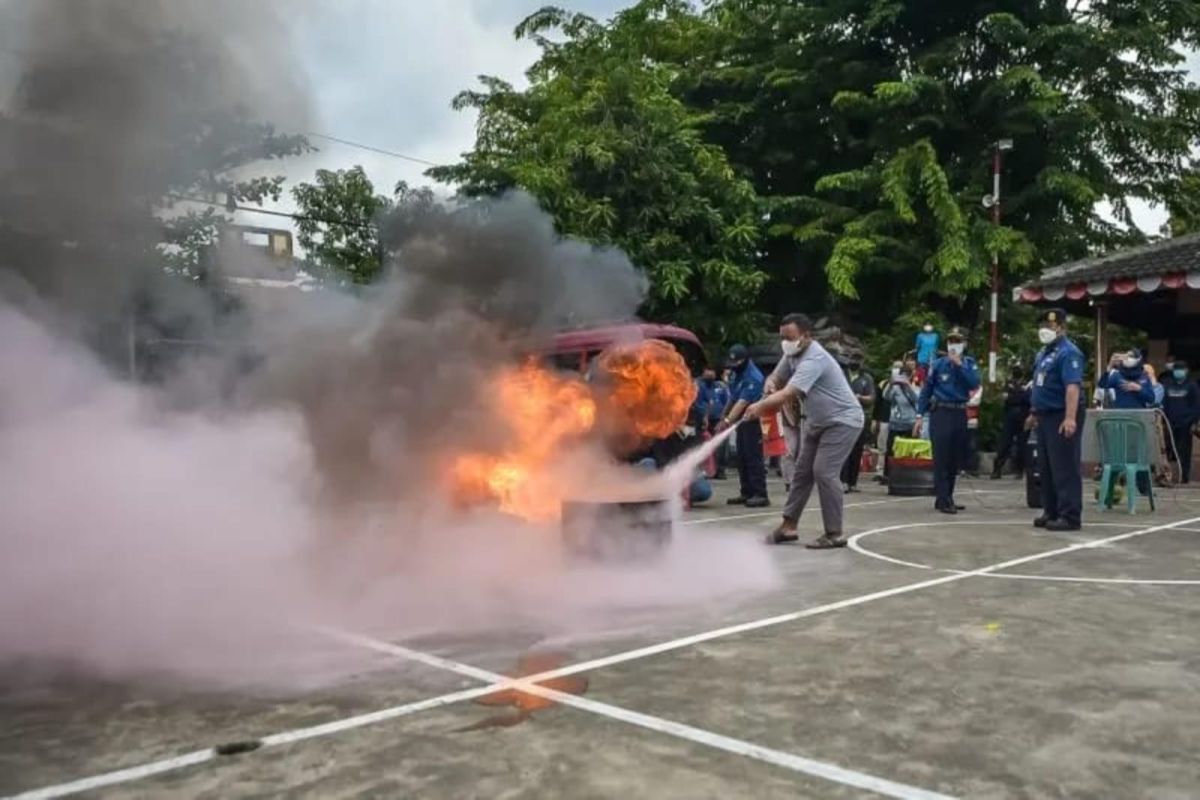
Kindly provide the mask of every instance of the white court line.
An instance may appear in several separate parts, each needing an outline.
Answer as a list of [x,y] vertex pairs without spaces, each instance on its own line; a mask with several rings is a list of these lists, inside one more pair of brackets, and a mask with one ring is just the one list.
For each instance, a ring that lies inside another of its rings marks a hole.
[[498,687],[511,684],[520,691],[561,704],[742,756],[748,757],[815,777],[902,800],[949,800],[949,796],[773,749],[706,730],[551,689],[523,679],[515,681],[508,677],[434,655],[356,634],[323,628],[323,632],[341,641],[481,680],[495,682]]
[[[1101,547],[1109,543],[1119,541],[1200,522],[1200,516],[1190,519],[1154,526],[1083,543],[1079,543],[998,563],[970,571],[952,574],[908,584],[807,609],[729,626],[603,657],[526,677],[522,682],[539,682],[598,669],[669,652],[717,639],[770,627],[925,589],[951,583],[1080,550]],[[874,529],[876,533],[904,527],[900,525]]]
[[[209,748],[129,768],[116,770],[69,782],[28,791],[7,797],[3,800],[50,800],[110,786],[130,782],[223,758],[217,754],[214,748]],[[424,700],[391,707],[322,724],[292,730],[264,737],[260,740],[262,748],[276,746],[341,732],[482,696],[495,691],[494,686],[484,686],[442,695]]]
[[[1188,586],[1200,585],[1200,579],[1147,579],[1036,575],[1004,572],[988,574],[984,577],[998,579],[1097,584]],[[915,569],[954,574],[961,574],[969,571],[934,566],[917,562],[911,562],[866,549],[859,540],[885,531],[865,531],[850,538],[847,545],[857,553],[879,560]],[[1028,525],[1020,522],[996,522],[964,521],[960,522],[914,523],[892,527],[892,530],[947,526],[1017,525]],[[1087,527],[1115,527],[1128,528],[1133,526],[1119,523],[1089,523]],[[1198,532],[1193,529],[1180,527],[1171,529],[1175,531]]]
[[[1017,558],[968,572],[950,574],[928,580],[908,584],[799,611],[725,627],[536,674],[498,686],[486,686],[432,698],[428,700],[269,736],[262,740],[274,745],[336,733],[451,703],[474,698],[511,686],[527,691],[527,685],[666,653],[717,639],[765,628],[967,579],[1060,555],[1165,530],[1171,530],[1200,523],[1200,516]],[[190,764],[175,763],[176,759],[166,759],[139,766],[28,792],[14,796],[23,800],[62,797],[92,788],[120,783],[181,768]],[[205,750],[177,757],[181,759],[199,758],[199,764],[212,758]],[[900,525],[876,529],[866,533],[880,533],[905,527]]]

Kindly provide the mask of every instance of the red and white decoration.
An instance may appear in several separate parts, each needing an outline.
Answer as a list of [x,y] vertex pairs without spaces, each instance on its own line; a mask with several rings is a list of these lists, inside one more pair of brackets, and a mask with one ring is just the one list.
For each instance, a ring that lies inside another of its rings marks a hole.
[[1054,302],[1065,298],[1073,300],[1110,295],[1126,296],[1135,293],[1151,293],[1164,289],[1179,289],[1183,288],[1200,289],[1200,271],[1190,271],[1138,277],[1116,278],[1048,287],[1018,287],[1012,292],[1016,302],[1033,303],[1044,301]]

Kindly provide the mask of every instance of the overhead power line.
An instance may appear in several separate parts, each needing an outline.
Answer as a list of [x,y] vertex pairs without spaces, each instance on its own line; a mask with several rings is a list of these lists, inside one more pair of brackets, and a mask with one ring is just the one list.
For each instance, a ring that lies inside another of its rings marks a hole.
[[231,205],[227,203],[197,196],[175,193],[167,195],[174,200],[190,202],[218,207],[230,212],[237,211],[264,215],[285,218],[295,221],[309,221],[323,224],[336,225],[359,228],[365,230],[374,230],[376,226],[369,223],[364,223],[354,220],[316,217],[309,215],[287,212],[237,204]]
[[363,144],[338,137],[314,132],[309,132],[304,135],[334,142],[348,146],[393,157],[412,162],[432,167],[442,166],[428,160],[381,148]]

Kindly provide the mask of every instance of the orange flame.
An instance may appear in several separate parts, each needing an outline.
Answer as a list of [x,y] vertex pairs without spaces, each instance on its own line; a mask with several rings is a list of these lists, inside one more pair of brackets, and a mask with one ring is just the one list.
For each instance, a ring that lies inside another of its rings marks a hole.
[[612,447],[631,452],[647,440],[667,437],[684,424],[696,390],[686,363],[670,344],[654,340],[609,349],[598,359],[597,385],[590,387],[576,379],[541,368],[532,362],[500,373],[488,390],[509,437],[506,445],[495,453],[464,453],[454,459],[450,476],[456,498],[464,503],[493,502],[502,511],[537,523],[559,519],[562,500],[570,488],[562,473],[562,461],[571,442],[591,432],[596,425],[598,409],[593,390],[603,399],[604,433]]
[[452,476],[459,499],[479,500],[490,499],[498,502],[500,510],[533,521],[550,521],[559,517],[561,500],[550,464],[565,442],[590,431],[595,423],[596,405],[587,386],[575,379],[563,377],[530,364],[500,373],[491,388],[502,422],[510,430],[510,443],[500,454],[466,454],[455,459]]
[[617,346],[605,352],[597,363],[608,391],[607,401],[617,427],[627,433],[631,432],[643,439],[657,439],[671,435],[684,424],[697,391],[689,370],[682,356],[668,343],[657,340],[647,340],[634,345]]

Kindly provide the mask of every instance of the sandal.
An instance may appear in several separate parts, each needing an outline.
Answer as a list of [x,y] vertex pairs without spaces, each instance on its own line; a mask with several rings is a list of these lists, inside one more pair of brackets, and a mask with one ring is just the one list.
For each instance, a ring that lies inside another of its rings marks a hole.
[[807,549],[817,550],[824,549],[835,549],[847,547],[847,541],[839,536],[833,536],[826,534],[806,545]]
[[793,544],[799,541],[799,535],[781,526],[767,536],[766,543],[770,545],[774,545]]

